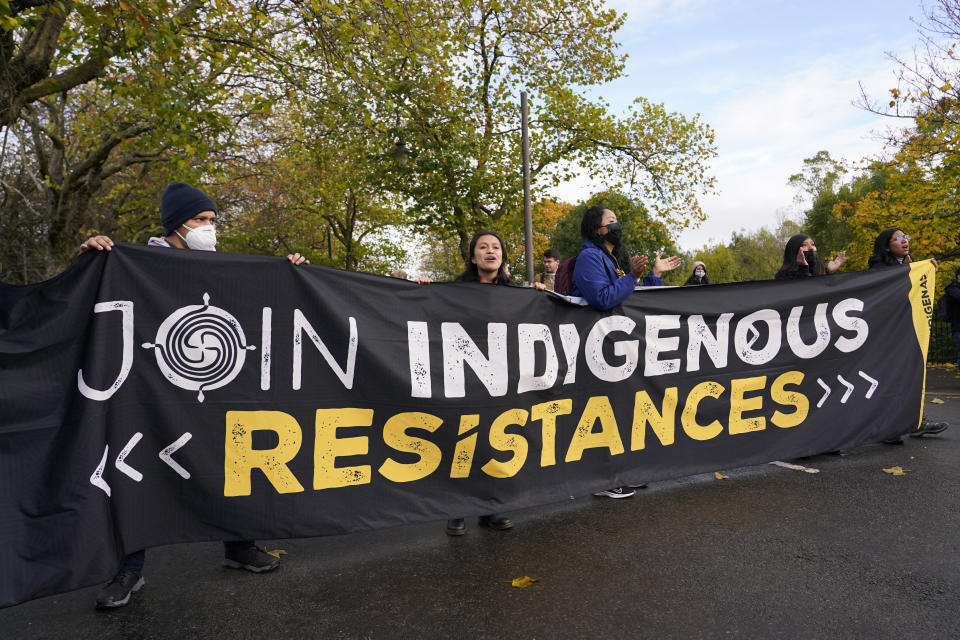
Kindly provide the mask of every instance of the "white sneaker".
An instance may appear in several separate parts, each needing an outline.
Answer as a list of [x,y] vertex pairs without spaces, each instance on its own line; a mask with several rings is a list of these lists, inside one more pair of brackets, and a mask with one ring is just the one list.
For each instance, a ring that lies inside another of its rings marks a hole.
[[618,487],[615,488],[595,493],[592,495],[599,497],[607,497],[616,499],[623,498],[628,498],[634,495],[635,491],[628,487]]

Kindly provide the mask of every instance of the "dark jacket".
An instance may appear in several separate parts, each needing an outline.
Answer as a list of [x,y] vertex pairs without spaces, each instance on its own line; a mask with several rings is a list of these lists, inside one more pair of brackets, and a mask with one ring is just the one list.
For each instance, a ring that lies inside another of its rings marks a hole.
[[808,265],[797,265],[797,269],[793,271],[787,271],[782,269],[776,273],[774,279],[779,280],[783,280],[804,279],[808,277],[813,277],[814,275]]
[[[464,273],[455,278],[453,282],[465,282],[483,284],[478,278],[468,273]],[[518,287],[518,284],[508,281],[503,281],[498,277],[494,282],[485,284]]]
[[888,254],[889,260],[885,261],[875,260],[871,260],[868,264],[868,269],[892,267],[903,266],[908,266],[911,264],[908,262],[898,262],[896,258],[894,258]]
[[[633,291],[637,283],[629,271],[630,265],[620,265],[626,275],[618,275],[613,258],[605,251],[597,246],[589,239],[585,239],[583,249],[579,254],[574,269],[572,295],[582,297],[593,307],[600,310],[610,309],[622,303]],[[643,280],[643,286],[662,286],[662,278],[654,276],[651,271]]]
[[947,297],[948,303],[948,314],[952,332],[960,332],[960,284],[955,280],[945,287],[944,293]]

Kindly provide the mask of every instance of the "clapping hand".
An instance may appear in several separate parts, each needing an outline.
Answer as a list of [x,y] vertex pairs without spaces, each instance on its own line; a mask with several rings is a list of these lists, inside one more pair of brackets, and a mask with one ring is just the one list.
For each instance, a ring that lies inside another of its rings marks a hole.
[[648,263],[648,258],[645,256],[632,256],[630,263],[630,268],[631,274],[636,280],[640,280],[645,274]]
[[846,260],[846,255],[845,251],[841,251],[836,257],[828,262],[826,266],[829,273],[835,273]]
[[682,259],[677,256],[672,256],[668,258],[662,258],[662,251],[657,253],[652,270],[654,276],[661,277],[663,273],[674,270],[681,265]]

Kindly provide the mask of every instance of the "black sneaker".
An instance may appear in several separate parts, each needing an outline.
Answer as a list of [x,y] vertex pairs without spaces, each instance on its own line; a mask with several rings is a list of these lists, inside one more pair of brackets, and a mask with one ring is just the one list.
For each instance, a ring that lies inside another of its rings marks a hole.
[[511,520],[504,516],[496,514],[492,514],[490,515],[480,516],[477,525],[495,530],[507,530],[513,527],[513,524]]
[[912,437],[919,438],[928,435],[932,435],[940,433],[944,431],[949,427],[949,423],[939,422],[928,422],[925,420],[918,429],[908,434]]
[[599,497],[607,497],[616,499],[623,498],[627,498],[631,497],[635,494],[634,490],[628,487],[619,487],[595,493],[592,495]]
[[454,519],[448,519],[445,530],[448,536],[460,536],[466,534],[467,531],[464,518],[456,518]]
[[122,607],[128,603],[132,593],[139,591],[146,583],[139,572],[133,571],[121,571],[97,594],[96,609],[105,609]]
[[279,558],[272,556],[252,543],[248,545],[240,547],[236,546],[231,546],[225,550],[223,565],[229,567],[247,570],[256,573],[271,571],[279,566],[280,562]]

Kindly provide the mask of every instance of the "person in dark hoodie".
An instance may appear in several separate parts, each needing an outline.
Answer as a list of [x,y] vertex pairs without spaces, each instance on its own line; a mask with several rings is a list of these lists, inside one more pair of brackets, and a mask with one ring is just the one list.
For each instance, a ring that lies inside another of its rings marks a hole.
[[960,267],[955,271],[955,277],[954,281],[950,282],[945,289],[944,294],[947,298],[948,310],[948,318],[951,325],[951,332],[957,348],[958,356],[958,369],[960,369]]
[[[909,246],[910,236],[906,234],[899,228],[889,228],[880,232],[875,240],[873,253],[868,259],[868,269],[895,267],[902,265],[908,265],[913,261]],[[909,435],[913,437],[921,437],[941,433],[949,427],[948,423],[928,421],[924,416],[919,428],[909,431]],[[883,440],[884,444],[897,445],[903,444],[902,435]],[[937,261],[931,258],[934,268],[938,267]]]
[[[161,222],[165,236],[151,238],[147,241],[147,246],[180,249],[215,251],[217,207],[209,196],[199,189],[184,182],[171,182],[165,190],[161,199]],[[126,555],[120,569],[113,579],[97,594],[96,605],[97,609],[111,609],[121,607],[128,603],[132,593],[139,591],[145,584],[142,573],[145,562],[145,549]],[[261,573],[275,569],[280,563],[279,559],[267,553],[252,540],[224,541],[224,566],[243,569],[256,573]],[[81,252],[90,250],[110,251],[115,243],[108,237],[102,235],[89,238],[80,247]],[[304,257],[296,253],[286,257],[294,266],[310,262]]]
[[709,285],[710,283],[706,270],[705,263],[701,261],[695,261],[693,264],[693,271],[689,278],[684,282],[684,286],[692,286]]
[[[585,241],[574,267],[572,295],[584,298],[591,307],[600,310],[609,310],[619,305],[631,295],[638,284],[649,286],[662,286],[662,275],[678,267],[682,260],[678,257],[663,258],[658,254],[649,273],[644,275],[648,262],[646,256],[630,256],[622,242],[622,229],[614,212],[601,206],[593,206],[586,211],[581,221],[581,234]],[[593,495],[614,498],[627,498],[634,495],[634,487],[617,487],[596,493]]]
[[826,264],[820,259],[813,238],[806,234],[800,233],[789,238],[784,250],[783,264],[773,278],[779,280],[790,280],[835,273],[846,260],[845,252],[841,251],[838,256]]

